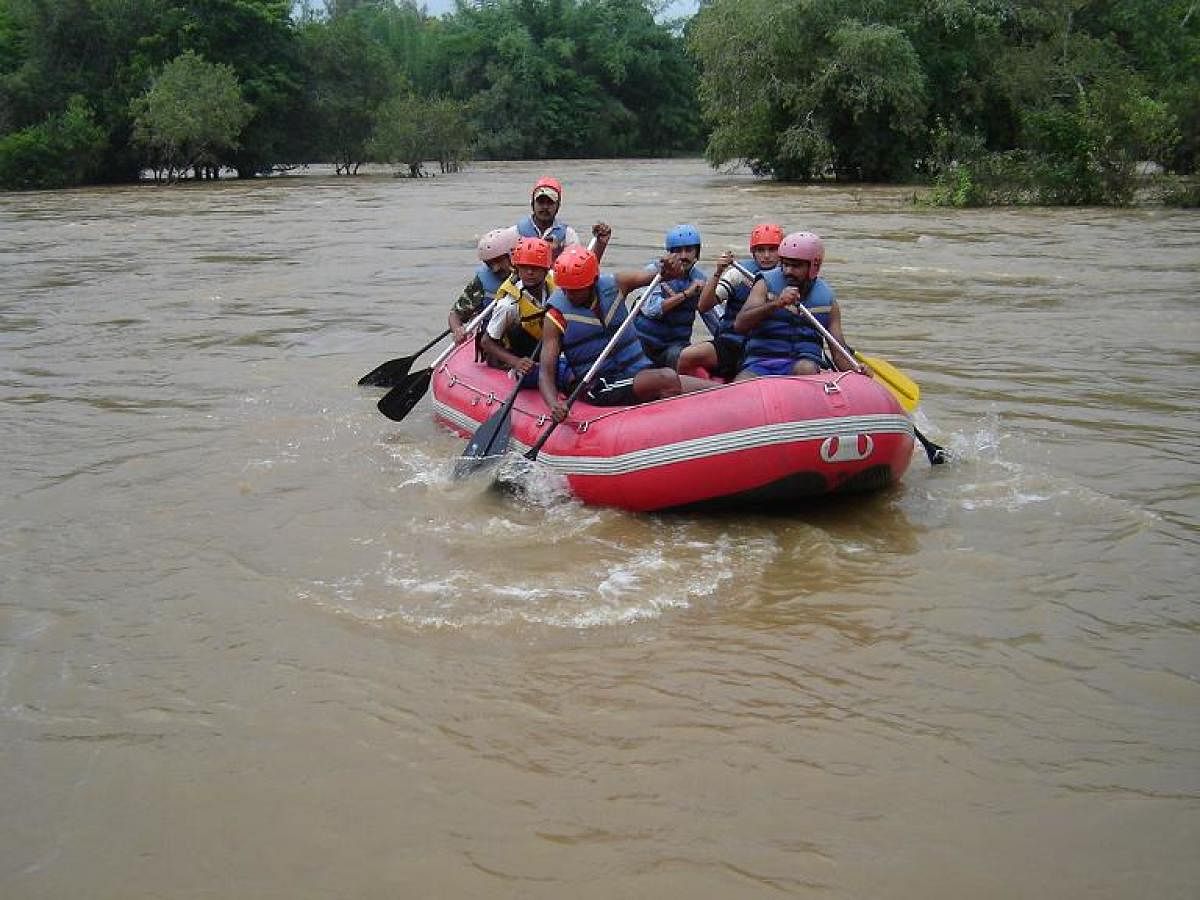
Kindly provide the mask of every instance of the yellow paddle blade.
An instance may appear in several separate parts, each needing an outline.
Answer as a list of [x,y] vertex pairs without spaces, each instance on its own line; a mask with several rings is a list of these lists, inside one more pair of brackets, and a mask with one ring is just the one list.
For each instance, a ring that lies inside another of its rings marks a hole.
[[906,412],[911,412],[917,407],[920,397],[920,390],[918,385],[894,366],[886,361],[879,358],[855,352],[856,359],[863,365],[870,369],[875,376],[897,399]]

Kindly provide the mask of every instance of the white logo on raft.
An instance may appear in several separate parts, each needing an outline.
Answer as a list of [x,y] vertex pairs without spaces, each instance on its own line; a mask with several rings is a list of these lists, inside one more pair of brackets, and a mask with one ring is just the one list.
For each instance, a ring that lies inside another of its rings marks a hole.
[[857,461],[865,459],[870,456],[874,448],[874,442],[870,435],[855,434],[857,435],[836,435],[826,438],[822,443],[820,449],[821,458],[828,463]]

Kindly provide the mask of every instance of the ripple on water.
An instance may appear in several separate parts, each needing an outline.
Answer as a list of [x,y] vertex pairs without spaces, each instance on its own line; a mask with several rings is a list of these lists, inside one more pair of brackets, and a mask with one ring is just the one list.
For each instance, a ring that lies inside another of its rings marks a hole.
[[416,449],[391,448],[404,471],[394,493],[426,492],[421,505],[442,507],[443,515],[407,525],[399,533],[363,541],[362,569],[333,579],[315,579],[299,593],[302,600],[362,623],[424,629],[491,629],[518,624],[571,630],[610,627],[659,618],[666,613],[713,601],[742,573],[757,570],[778,552],[778,541],[754,529],[745,534],[720,531],[710,540],[692,536],[693,520],[631,515],[618,511],[584,507],[567,492],[564,478],[541,465],[511,459],[504,464],[522,473],[520,495],[491,490],[492,472],[456,482],[444,457]]

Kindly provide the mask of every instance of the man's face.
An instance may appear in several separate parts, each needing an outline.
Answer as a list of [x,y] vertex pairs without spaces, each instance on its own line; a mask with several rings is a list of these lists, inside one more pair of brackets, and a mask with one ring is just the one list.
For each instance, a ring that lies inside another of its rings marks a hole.
[[803,286],[807,280],[810,267],[809,261],[780,258],[779,265],[787,283],[799,286]]
[[499,277],[506,278],[511,274],[512,270],[511,260],[508,254],[488,260],[485,264],[490,271],[495,275]]
[[779,263],[778,245],[770,246],[766,245],[751,247],[751,254],[755,261],[761,269],[766,270],[775,268]]
[[534,221],[543,229],[552,225],[559,209],[559,202],[548,195],[542,194],[533,199],[532,204]]
[[545,280],[547,274],[547,270],[538,266],[522,265],[516,267],[517,274],[522,283],[525,288],[540,288]]
[[671,252],[677,256],[683,265],[685,272],[690,270],[698,260],[700,253],[700,247],[694,245],[675,249]]
[[585,288],[569,289],[563,289],[567,298],[573,305],[580,306],[590,306],[592,298],[592,285]]

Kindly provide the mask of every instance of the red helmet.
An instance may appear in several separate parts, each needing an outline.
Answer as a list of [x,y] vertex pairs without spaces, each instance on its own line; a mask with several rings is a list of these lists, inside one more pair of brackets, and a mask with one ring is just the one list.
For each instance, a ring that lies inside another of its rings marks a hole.
[[756,226],[750,234],[749,245],[751,250],[759,246],[776,247],[783,241],[784,234],[783,230],[779,225],[772,223],[763,223]]
[[561,202],[562,194],[562,184],[556,179],[545,175],[536,182],[531,193],[531,202],[540,195],[544,195],[551,196],[555,202]]
[[817,235],[810,232],[796,232],[788,235],[782,240],[779,246],[779,255],[781,259],[807,261],[810,265],[808,277],[813,279],[818,276],[824,256],[824,250],[823,243]]
[[577,244],[571,244],[564,249],[554,264],[555,285],[564,289],[582,289],[591,287],[599,276],[599,262],[592,252]]
[[553,265],[551,248],[549,243],[539,238],[523,237],[517,244],[512,254],[513,264],[519,266],[533,266],[549,270]]

